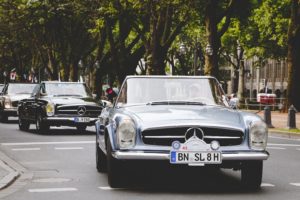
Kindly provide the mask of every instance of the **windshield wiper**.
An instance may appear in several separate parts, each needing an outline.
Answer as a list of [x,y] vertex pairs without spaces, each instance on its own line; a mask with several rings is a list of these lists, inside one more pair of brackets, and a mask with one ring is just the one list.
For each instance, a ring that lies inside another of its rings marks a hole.
[[153,102],[149,102],[145,105],[206,105],[206,104],[202,102],[186,101],[151,101]]

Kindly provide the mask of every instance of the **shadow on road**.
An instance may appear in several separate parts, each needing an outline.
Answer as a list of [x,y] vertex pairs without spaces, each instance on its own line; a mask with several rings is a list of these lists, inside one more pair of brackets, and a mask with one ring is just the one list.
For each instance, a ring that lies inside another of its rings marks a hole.
[[264,189],[256,190],[257,191],[242,189],[240,178],[240,173],[231,170],[209,169],[200,167],[176,166],[175,167],[168,165],[168,167],[156,166],[149,166],[136,170],[135,167],[128,171],[129,177],[124,178],[125,182],[121,184],[124,185],[123,190],[145,193],[155,193],[159,194],[164,193],[169,193],[182,194],[186,193],[223,194],[230,194],[235,193],[239,194],[256,193],[263,193]]

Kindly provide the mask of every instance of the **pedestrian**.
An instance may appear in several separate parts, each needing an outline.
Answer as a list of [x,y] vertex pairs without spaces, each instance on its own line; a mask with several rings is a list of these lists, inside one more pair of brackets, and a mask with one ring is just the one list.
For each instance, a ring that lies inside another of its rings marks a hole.
[[238,107],[239,100],[236,95],[237,94],[232,94],[229,102],[230,107],[234,108],[235,109],[239,108]]

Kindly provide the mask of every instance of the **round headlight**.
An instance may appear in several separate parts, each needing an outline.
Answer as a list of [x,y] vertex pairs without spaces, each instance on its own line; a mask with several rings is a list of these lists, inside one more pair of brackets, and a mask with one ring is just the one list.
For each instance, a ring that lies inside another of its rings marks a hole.
[[47,116],[53,116],[55,112],[55,108],[54,104],[50,103],[49,102],[46,106],[46,110]]
[[10,98],[5,98],[4,103],[4,108],[8,108],[6,109],[12,108],[12,104]]
[[262,121],[255,121],[250,124],[249,139],[250,137],[250,147],[255,150],[265,150],[267,144],[267,140],[268,130],[267,125]]
[[121,121],[117,129],[117,137],[120,149],[126,149],[131,148],[135,145],[136,131],[135,125],[133,121],[129,119],[126,119]]

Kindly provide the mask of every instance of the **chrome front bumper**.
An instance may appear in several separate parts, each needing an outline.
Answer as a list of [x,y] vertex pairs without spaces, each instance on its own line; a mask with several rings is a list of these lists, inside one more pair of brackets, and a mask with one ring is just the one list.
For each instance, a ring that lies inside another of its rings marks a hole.
[[[170,160],[169,153],[151,153],[139,151],[137,152],[125,152],[117,151],[112,153],[113,157],[117,159],[124,160]],[[267,160],[269,156],[269,152],[246,152],[228,153],[224,152],[223,154],[222,152],[222,160],[236,161],[243,160]]]

